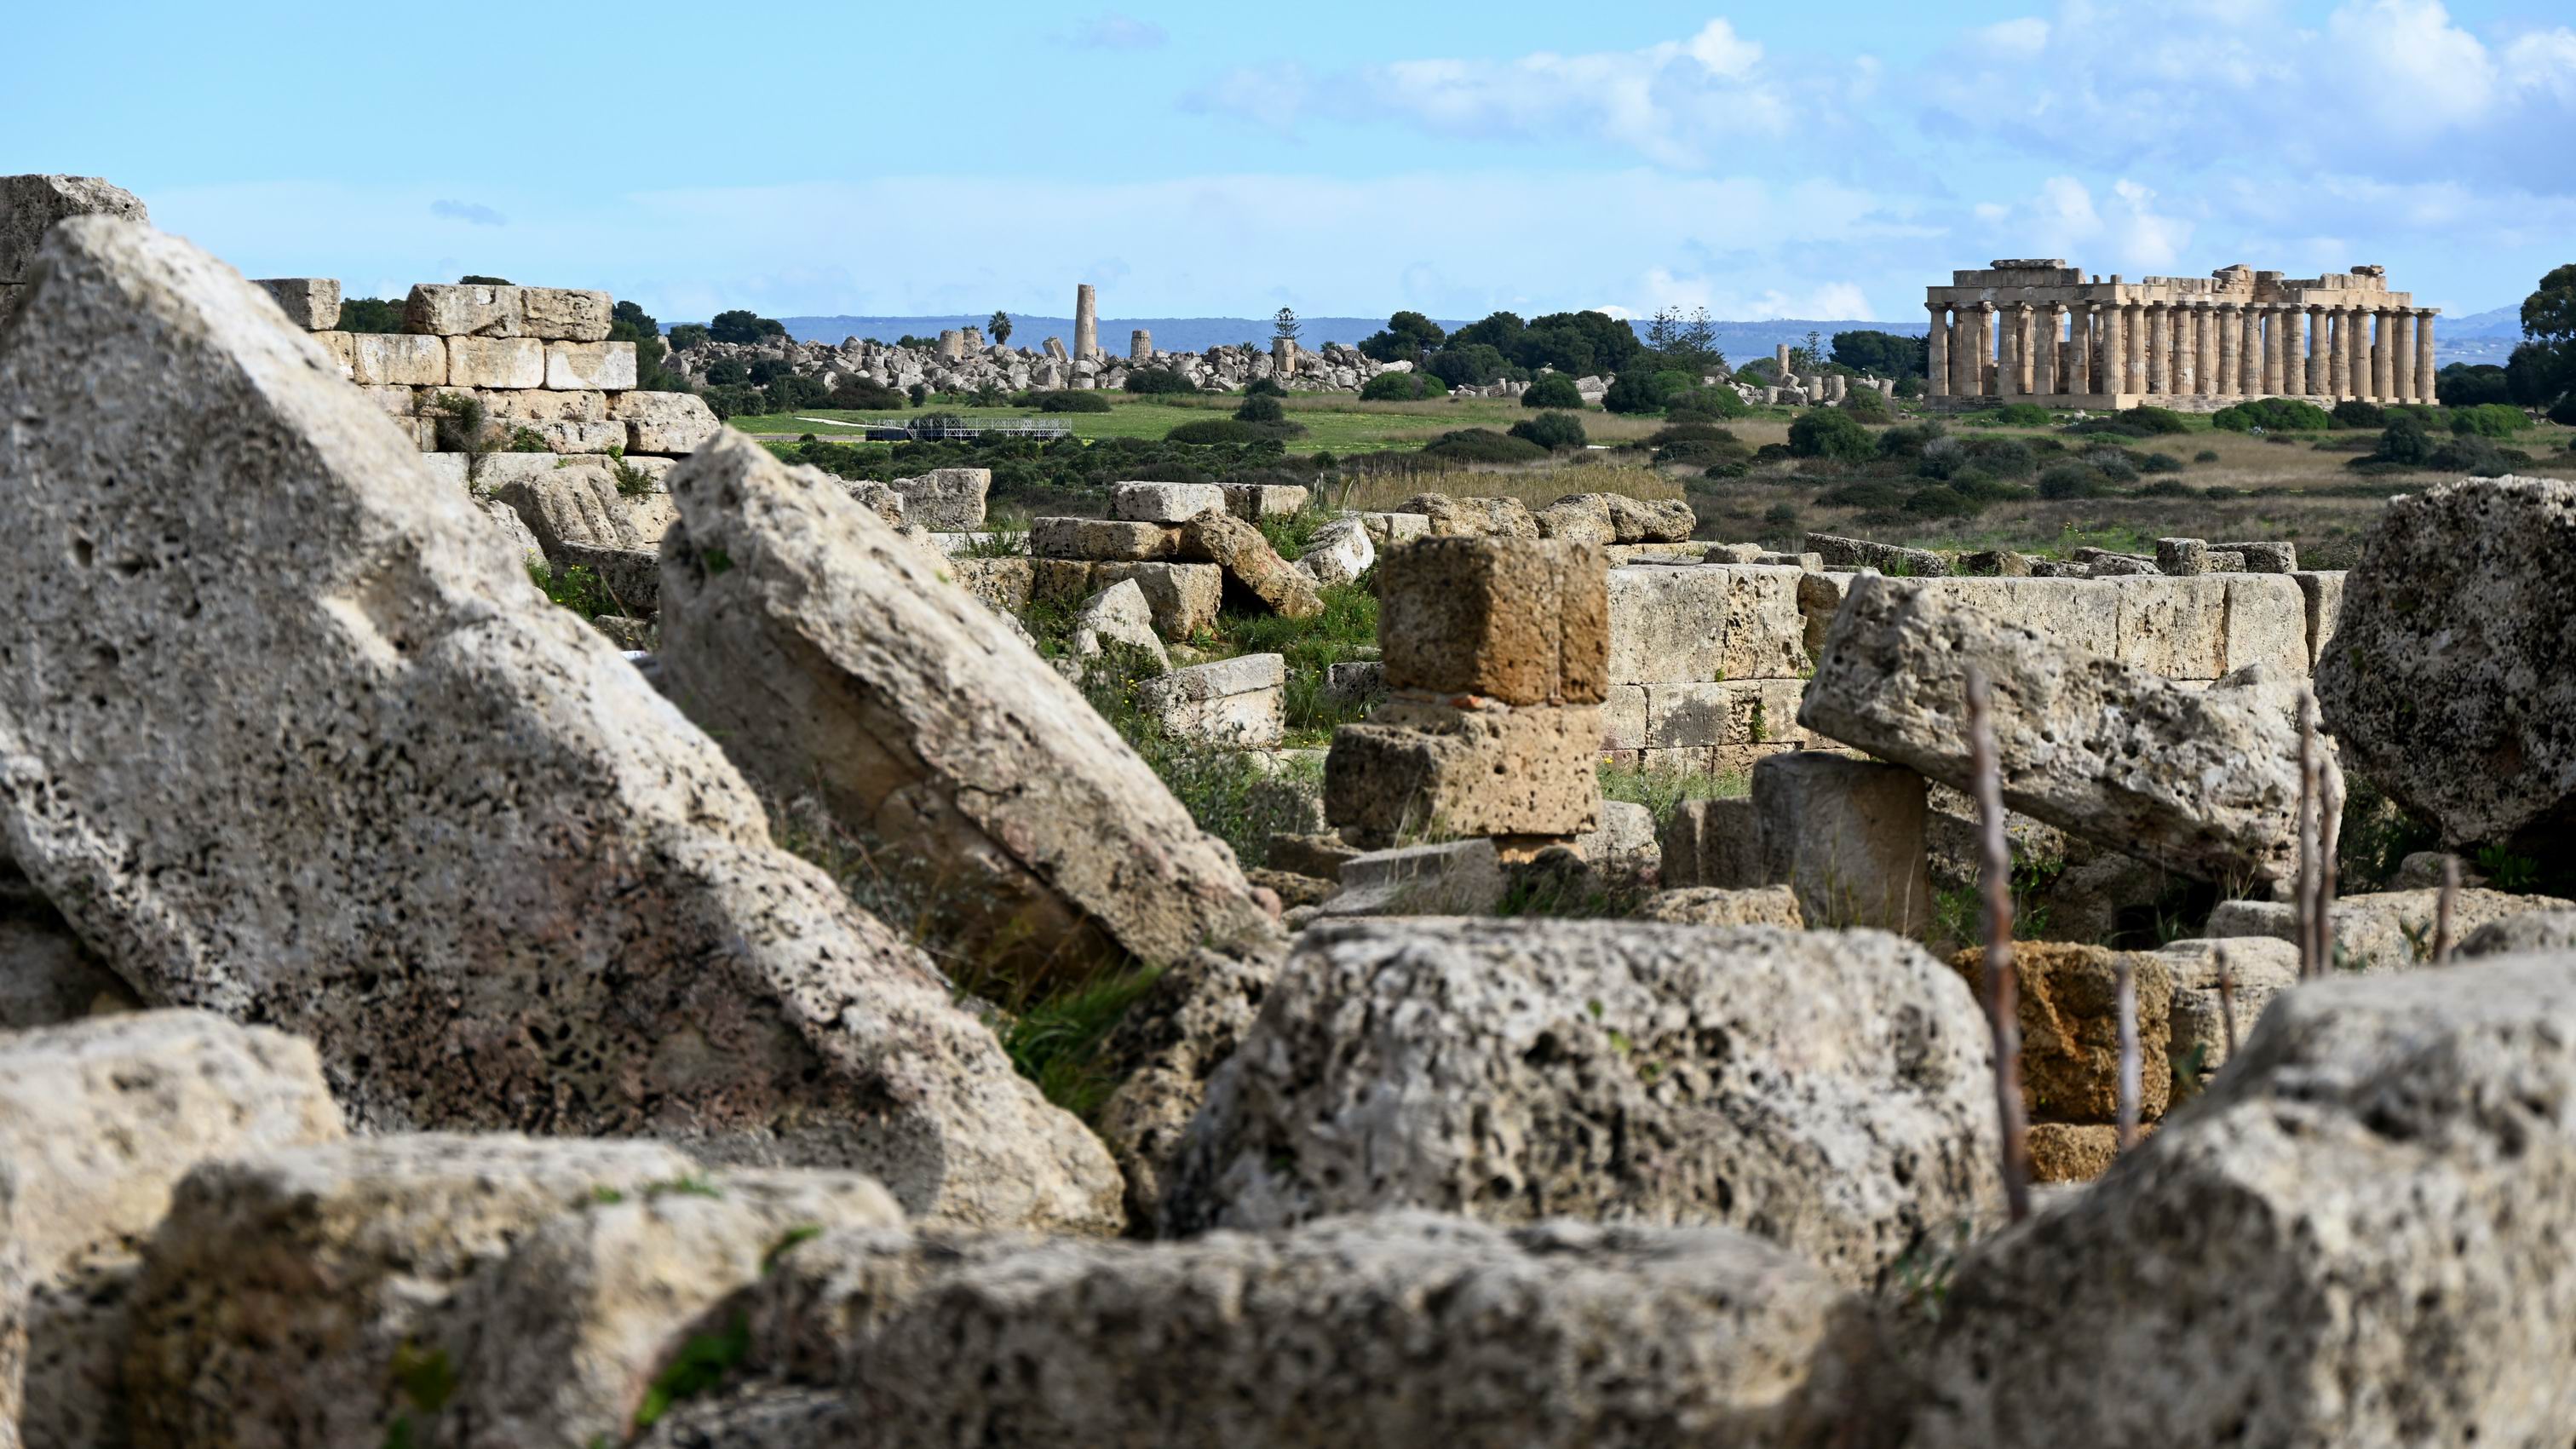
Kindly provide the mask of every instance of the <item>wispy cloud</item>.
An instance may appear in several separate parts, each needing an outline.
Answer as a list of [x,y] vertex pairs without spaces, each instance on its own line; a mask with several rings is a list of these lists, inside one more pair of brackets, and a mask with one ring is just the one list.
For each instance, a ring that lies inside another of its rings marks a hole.
[[494,208],[479,204],[449,199],[441,199],[430,202],[429,209],[432,215],[445,219],[461,221],[476,225],[499,227],[507,225],[507,218]]
[[1169,37],[1161,26],[1114,11],[1109,11],[1077,23],[1070,31],[1060,33],[1058,37],[1062,42],[1079,48],[1096,50],[1137,51],[1156,49],[1166,44]]

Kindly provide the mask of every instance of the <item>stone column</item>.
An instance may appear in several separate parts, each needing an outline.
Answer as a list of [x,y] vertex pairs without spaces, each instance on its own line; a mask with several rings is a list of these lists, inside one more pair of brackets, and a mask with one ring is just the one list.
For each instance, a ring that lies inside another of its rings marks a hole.
[[2147,308],[2142,303],[2130,302],[2122,305],[2123,344],[2119,367],[2122,391],[2135,395],[2147,392],[2146,361],[2150,328]]
[[1075,317],[1074,356],[1076,360],[1099,360],[1100,354],[1097,337],[1096,292],[1093,284],[1078,284]]
[[2417,309],[2418,325],[2415,338],[2417,401],[2429,404],[2437,402],[2438,385],[2434,341],[2435,309]]
[[1775,374],[1776,386],[1792,386],[1791,367],[1791,344],[1775,344]]
[[2170,321],[2167,307],[2160,303],[2147,303],[2144,309],[2143,393],[2161,395],[2166,392],[2169,380],[2170,348]]
[[2331,308],[2327,315],[2331,327],[2328,345],[2327,395],[2331,401],[2340,401],[2350,396],[2351,371],[2350,328],[2351,312],[2342,308]]
[[2312,396],[2328,396],[2331,346],[2329,316],[2320,304],[2310,303],[2305,306],[2308,347],[2304,370],[2305,392]]
[[2195,305],[2194,338],[2196,353],[2193,376],[2195,395],[2207,395],[2220,391],[2220,350],[2222,318],[2215,303],[2204,301]]
[[2125,307],[2115,299],[2099,310],[2099,362],[2093,378],[2095,390],[2105,394],[2116,394],[2127,390]]
[[1993,349],[1994,383],[1991,393],[1995,397],[2009,399],[2016,395],[2015,379],[2017,371],[2014,357],[2016,336],[2016,310],[2010,303],[1997,307],[1992,315],[1996,318],[1996,336]]
[[2092,352],[2094,341],[2093,311],[2089,304],[2078,302],[2070,309],[2066,344],[2067,350],[2061,369],[2063,387],[2069,395],[2083,396],[2091,394]]
[[1156,355],[1150,332],[1146,329],[1132,329],[1131,334],[1130,362],[1143,362],[1152,360]]
[[2389,397],[2393,402],[2406,403],[2415,401],[2414,352],[2415,319],[2412,309],[2400,308],[2383,314],[2382,331],[2390,336],[2388,351],[2391,359]]
[[2348,397],[2365,398],[2369,393],[2370,339],[2366,311],[2356,306],[2345,311]]
[[2264,308],[2264,334],[2263,390],[2268,395],[2278,395],[2291,390],[2285,382],[2288,376],[2286,344],[2289,336],[2287,321],[2289,314],[2277,304]]
[[2176,345],[2177,357],[2174,370],[2175,383],[2173,390],[2176,396],[2193,396],[2204,390],[2207,380],[2202,369],[2203,345],[2205,341],[2206,312],[2203,303],[2179,303]]
[[2398,400],[2395,382],[2394,311],[2375,307],[2371,314],[2371,396],[2374,401],[2385,403]]
[[2260,395],[2269,391],[2265,381],[2264,331],[2261,310],[2249,303],[2243,310],[2240,345],[2242,365],[2239,392],[2248,395]]
[[2035,358],[2034,392],[2041,395],[2058,395],[2068,391],[2060,376],[2066,349],[2061,344],[2061,331],[2064,326],[2065,307],[2057,302],[2041,303],[2038,314],[2038,346]]
[[2239,305],[2232,302],[2225,302],[2218,305],[2216,316],[2218,332],[2216,350],[2218,354],[2214,385],[2208,390],[2221,395],[2232,395],[2241,391],[2241,370],[2243,359],[2241,340],[2242,329]]
[[1949,394],[1949,325],[1946,305],[1927,302],[1926,309],[1929,314],[1929,327],[1927,335],[1926,395],[1936,397]]
[[1995,330],[1996,308],[1991,304],[1981,302],[1975,309],[1975,345],[1971,352],[1975,383],[1973,393],[1979,396],[1994,396],[1995,382],[1994,350],[1996,345]]

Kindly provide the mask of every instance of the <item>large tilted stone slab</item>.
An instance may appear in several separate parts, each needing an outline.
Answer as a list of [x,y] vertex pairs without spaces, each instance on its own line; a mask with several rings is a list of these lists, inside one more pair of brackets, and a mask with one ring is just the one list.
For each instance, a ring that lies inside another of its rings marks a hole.
[[952,890],[962,936],[1031,964],[1087,962],[1121,950],[1154,962],[1265,929],[1267,919],[1226,846],[1199,830],[1183,806],[1083,697],[971,595],[939,578],[929,558],[823,478],[792,470],[742,435],[726,431],[672,473],[668,485],[682,517],[663,539],[661,663],[669,695],[720,739],[744,768],[782,793],[819,790],[835,817],[929,863]]
[[41,242],[52,225],[71,217],[96,214],[118,217],[140,224],[149,224],[148,210],[138,198],[100,178],[49,174],[0,176],[0,286],[26,283]]
[[0,669],[0,825],[21,868],[144,999],[258,1020],[311,1038],[352,1121],[380,1129],[447,1126],[666,1136],[725,1159],[858,1167],[877,1175],[909,1209],[985,1223],[1105,1227],[1118,1219],[1116,1174],[1097,1142],[1014,1072],[989,1030],[959,1010],[925,957],[847,901],[828,876],[775,848],[758,802],[725,757],[589,627],[538,594],[516,552],[240,277],[182,241],[107,218],[80,218],[55,229],[27,310],[0,348],[0,414],[58,421],[0,431],[0,469],[20,501],[0,518],[0,601],[18,642]]
[[1885,1447],[1901,1422],[1881,1343],[1855,1298],[1794,1256],[1726,1229],[1552,1223],[1512,1230],[1416,1212],[1337,1220],[1275,1235],[1216,1234],[1190,1243],[1151,1245],[841,1232],[794,1249],[751,1299],[749,1360],[781,1385],[830,1385],[838,1399],[833,1426],[728,1443],[928,1449],[965,1442],[1119,1449],[1413,1449],[1429,1445],[1510,1445],[1528,1449],[1663,1449],[1674,1444]]
[[2197,878],[2224,882],[2280,879],[2294,871],[2299,782],[2295,684],[2257,671],[2237,686],[2194,690],[2111,660],[2057,648],[2046,636],[2002,616],[1949,604],[1939,594],[1882,576],[1856,578],[1827,638],[1825,655],[1804,694],[1798,722],[1814,733],[1870,752],[1962,790],[1970,785],[1964,670],[1980,665],[1990,681],[2004,804],[2039,820]]
[[1180,527],[1180,546],[1185,556],[1214,560],[1226,575],[1270,610],[1291,619],[1310,618],[1323,610],[1315,581],[1280,558],[1257,527],[1213,508],[1196,516]]
[[1165,1204],[1168,1229],[1269,1228],[1332,1214],[1412,1205],[1513,1224],[1560,1216],[1729,1225],[1799,1250],[1843,1282],[1872,1283],[1913,1247],[1986,1215],[2000,1196],[1987,1031],[1966,985],[1917,947],[1882,933],[1673,926],[1627,922],[1415,920],[1316,924],[1304,932],[1241,1045],[1212,1081]]
[[2318,686],[2326,722],[2356,768],[2401,803],[2436,822],[2454,845],[2576,830],[2576,484],[2551,478],[2471,479],[2392,499],[2347,577],[2333,641],[2318,660]]
[[2576,1284],[2565,1255],[2576,1217],[2576,1128],[2563,1104],[2576,1095],[2576,955],[2502,957],[2445,971],[2311,981],[2273,1001],[2237,1059],[2202,1096],[2088,1191],[1975,1249],[1957,1272],[1925,1379],[1933,1396],[1912,1441],[1929,1449],[2223,1443],[2283,1446],[2556,1444],[2576,1422]]

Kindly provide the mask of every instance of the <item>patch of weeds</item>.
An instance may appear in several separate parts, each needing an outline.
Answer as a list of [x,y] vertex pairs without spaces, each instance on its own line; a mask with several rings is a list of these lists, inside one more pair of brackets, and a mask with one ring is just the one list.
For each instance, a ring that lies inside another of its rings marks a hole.
[[587,566],[576,565],[559,569],[550,569],[531,560],[528,565],[530,577],[554,604],[570,610],[586,620],[605,614],[621,613],[598,574]]
[[607,454],[617,490],[620,496],[632,499],[650,496],[658,490],[653,477],[642,469],[628,462],[622,448],[612,447]]
[[1745,797],[1749,792],[1749,779],[1742,774],[1671,770],[1620,765],[1604,760],[1597,767],[1597,777],[1604,800],[1646,805],[1653,814],[1658,835],[1681,803],[1690,800]]
[[1928,1235],[1911,1247],[1893,1264],[1891,1282],[1899,1308],[1920,1317],[1926,1324],[1936,1326],[1941,1322],[1960,1262],[1966,1254],[1972,1237],[1971,1225],[1963,1219],[1955,1225],[1953,1241],[1945,1243]]
[[1256,525],[1274,550],[1282,559],[1292,561],[1301,556],[1310,544],[1314,535],[1328,519],[1328,515],[1318,509],[1302,508],[1292,513],[1262,518]]
[[592,1192],[592,1200],[594,1204],[606,1206],[621,1204],[626,1201],[626,1195],[619,1189],[605,1185],[595,1186]]
[[526,454],[544,454],[552,451],[543,436],[529,427],[520,424],[509,429],[503,451]]
[[760,1271],[764,1277],[774,1271],[781,1258],[795,1247],[822,1235],[824,1230],[821,1225],[808,1223],[793,1226],[765,1251],[761,1260]]
[[2167,1117],[2202,1091],[2200,1079],[2208,1049],[2208,1042],[2196,1044],[2186,1052],[2168,1052],[2171,1079]]
[[971,536],[968,543],[953,556],[962,558],[991,558],[1024,557],[1030,554],[1029,533],[1024,529],[997,528],[980,532]]
[[737,1311],[723,1332],[693,1335],[674,1358],[651,1383],[636,1410],[633,1427],[640,1432],[660,1421],[674,1406],[718,1388],[749,1357],[750,1337],[747,1316]]
[[[2028,858],[2014,857],[2011,884],[2014,940],[2041,941],[2049,939],[2051,907],[2040,898],[2067,868],[2063,858]],[[1965,944],[1977,944],[1984,939],[1982,886],[1970,885],[1934,891],[1935,934]]]
[[649,1184],[642,1191],[647,1200],[676,1195],[720,1199],[724,1196],[722,1189],[701,1174],[688,1174],[678,1177]]
[[2526,893],[2532,891],[2539,877],[2539,864],[2534,858],[2514,853],[2501,844],[2492,844],[2478,849],[2475,860],[2478,871],[2486,877],[2489,888],[2506,893]]
[[1150,990],[1161,971],[1150,967],[1103,968],[1085,978],[1037,991],[1017,982],[991,981],[968,984],[968,995],[984,996],[972,986],[998,989],[1020,998],[988,1014],[988,1019],[1018,1073],[1038,1085],[1047,1100],[1087,1122],[1092,1120],[1119,1083],[1119,1076],[1104,1050],[1110,1036],[1132,1006]]

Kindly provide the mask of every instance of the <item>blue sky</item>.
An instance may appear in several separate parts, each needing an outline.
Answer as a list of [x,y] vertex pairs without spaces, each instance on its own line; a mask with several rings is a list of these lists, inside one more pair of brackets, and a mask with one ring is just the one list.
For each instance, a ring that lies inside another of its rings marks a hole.
[[2417,0],[1940,6],[1843,0],[1824,6],[1522,3],[1218,6],[1123,0],[1117,5],[449,5],[421,8],[161,5],[29,6],[10,23],[14,54],[0,98],[0,170],[103,174],[143,196],[157,219],[254,275],[337,275],[358,296],[473,272],[613,290],[671,322],[741,305],[774,315],[1070,311],[1074,283],[1093,279],[1114,316],[1484,312],[1706,305],[1720,317],[1920,317],[1921,286],[1997,256],[2060,256],[2096,272],[2201,274],[2236,261],[2306,273],[2368,261],[2453,315],[2513,303],[2576,245],[2576,32],[2561,4]]

